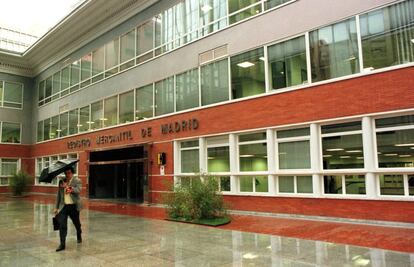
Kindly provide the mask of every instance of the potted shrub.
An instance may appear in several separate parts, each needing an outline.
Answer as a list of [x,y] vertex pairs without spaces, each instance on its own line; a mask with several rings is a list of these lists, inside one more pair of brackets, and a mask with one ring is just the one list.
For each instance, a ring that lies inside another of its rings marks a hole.
[[201,224],[205,224],[215,226],[225,224],[230,222],[230,218],[228,215],[222,195],[218,191],[218,179],[210,176],[203,176],[199,177],[192,177],[189,183],[180,183],[174,186],[174,193],[169,195],[166,200],[167,212],[169,220],[189,222]]
[[20,171],[11,176],[9,182],[10,180],[9,186],[12,192],[13,196],[22,196],[25,189],[27,187],[31,180],[31,176],[26,173],[22,171]]

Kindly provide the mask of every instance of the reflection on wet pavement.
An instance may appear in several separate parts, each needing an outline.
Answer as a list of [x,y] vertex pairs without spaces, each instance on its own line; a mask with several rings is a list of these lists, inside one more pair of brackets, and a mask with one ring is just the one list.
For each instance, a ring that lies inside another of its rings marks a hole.
[[65,252],[56,253],[55,249],[58,245],[58,232],[53,231],[52,218],[53,205],[19,200],[0,202],[0,266],[165,266],[306,266],[405,266],[414,267],[414,254],[401,253],[378,249],[374,249],[323,242],[219,229],[208,227],[135,217],[90,210],[82,210],[81,217],[84,240],[83,244],[77,244],[75,230],[72,223],[68,222],[69,228]]

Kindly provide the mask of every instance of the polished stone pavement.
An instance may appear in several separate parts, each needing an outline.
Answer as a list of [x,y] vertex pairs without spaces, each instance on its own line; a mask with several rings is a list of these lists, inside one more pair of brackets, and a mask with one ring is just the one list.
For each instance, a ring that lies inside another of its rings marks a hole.
[[220,229],[209,227],[136,217],[86,209],[82,211],[81,218],[84,240],[83,244],[77,244],[74,226],[69,221],[68,238],[65,251],[57,253],[55,249],[58,244],[58,232],[53,231],[52,222],[53,205],[39,202],[26,201],[22,199],[11,199],[0,203],[0,266],[224,266],[364,266],[405,266],[414,267],[414,254],[402,253],[384,250],[277,236]]

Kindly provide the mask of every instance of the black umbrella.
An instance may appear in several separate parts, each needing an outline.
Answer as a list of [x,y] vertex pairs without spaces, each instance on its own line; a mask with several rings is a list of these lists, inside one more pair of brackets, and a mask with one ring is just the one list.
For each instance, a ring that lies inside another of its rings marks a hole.
[[39,182],[43,182],[50,183],[56,176],[65,171],[76,164],[79,160],[77,159],[61,159],[63,160],[58,160],[57,162],[46,168],[42,170],[42,171],[39,178]]

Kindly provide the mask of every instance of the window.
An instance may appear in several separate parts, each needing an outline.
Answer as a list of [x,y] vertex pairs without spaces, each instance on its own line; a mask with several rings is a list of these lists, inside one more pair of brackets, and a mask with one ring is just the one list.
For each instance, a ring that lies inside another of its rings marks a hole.
[[96,82],[102,79],[103,79],[104,63],[104,50],[105,46],[104,46],[97,49],[92,52],[92,63],[91,67],[92,73],[93,79],[92,77],[92,82]]
[[224,101],[229,100],[229,80],[228,61],[229,60],[225,59],[220,61],[208,64],[201,67],[201,91],[202,105],[207,105]]
[[49,139],[54,139],[59,137],[59,117],[58,115],[53,117],[50,120],[50,126]]
[[145,61],[153,57],[152,49],[154,48],[154,25],[155,21],[153,20],[149,20],[143,24],[138,27],[137,28],[137,34],[136,38],[137,38],[136,42],[137,46],[136,51],[136,56],[138,56],[137,60],[137,64]]
[[219,191],[223,192],[227,192],[231,191],[231,187],[230,178],[229,176],[221,176],[217,177],[219,181],[218,180],[219,187]]
[[404,181],[405,175],[401,174],[386,174],[382,175],[379,175],[380,190],[380,194],[383,195],[398,195],[402,196],[405,194],[404,189]]
[[139,120],[153,117],[153,85],[151,84],[137,89],[136,92],[136,119]]
[[353,18],[317,30],[310,33],[310,44],[312,79],[315,82],[352,74],[359,72],[359,64],[355,18]]
[[39,121],[37,125],[37,142],[39,142],[43,141],[43,121]]
[[89,85],[91,82],[90,77],[91,79],[92,71],[92,55],[93,54],[89,53],[87,54],[81,58],[81,80],[82,82],[81,87],[83,87]]
[[135,52],[135,38],[136,40],[135,33],[135,29],[134,29],[120,37],[120,56],[121,70],[123,70],[133,66],[135,64],[134,60]]
[[0,159],[0,185],[7,185],[9,184],[9,180],[11,177],[13,175],[19,171],[20,166],[19,162],[21,162],[17,159],[6,159],[2,158],[4,159]]
[[20,137],[21,133],[21,125],[18,123],[2,122],[1,125],[1,142],[4,143],[21,143]]
[[265,193],[263,192],[268,192],[268,176],[241,176],[240,178],[239,176],[240,188],[240,192],[260,192]]
[[322,137],[323,161],[323,169],[343,169],[364,168],[363,146],[362,141],[362,135],[361,122],[351,122],[349,123],[345,123],[333,125],[326,125],[321,127]]
[[134,91],[130,91],[126,93],[124,93],[119,95],[119,123],[126,123],[134,121]]
[[69,135],[72,135],[78,133],[78,121],[79,111],[78,109],[74,109],[74,110],[69,111],[69,127],[68,131]]
[[185,141],[180,143],[181,171],[181,173],[198,173],[199,171],[199,144],[198,140],[194,140],[192,141]]
[[43,140],[45,141],[50,139],[50,130],[51,124],[50,119],[45,119],[43,122],[44,127],[43,136]]
[[80,73],[80,61],[76,61],[72,63],[70,67],[70,92],[73,92],[79,89]]
[[117,66],[119,63],[119,54],[118,56],[119,50],[119,39],[115,39],[105,45],[105,68],[106,72],[105,73],[105,77],[108,77],[118,72],[118,68]]
[[261,94],[265,92],[264,52],[263,48],[259,48],[252,51],[247,52],[240,55],[234,56],[231,59],[231,78],[232,98],[235,99],[254,95]]
[[213,173],[228,172],[230,171],[230,155],[228,141],[228,136],[221,136],[215,137],[207,138],[207,168],[209,173]]
[[414,27],[413,23],[414,17],[414,1],[410,0],[378,10],[367,13],[360,16],[362,46],[364,63],[364,68],[371,68],[376,69],[410,62],[414,61],[413,45],[412,41],[414,37]]
[[199,106],[199,94],[198,73],[198,69],[194,69],[189,71],[182,74],[176,76],[176,110],[179,111]]
[[366,194],[365,175],[324,175],[324,190],[325,194]]
[[380,168],[401,168],[414,167],[414,115],[407,116],[402,116],[375,120],[376,126],[377,151],[378,159],[378,164]]
[[53,76],[52,93],[52,100],[58,99],[60,97],[59,92],[60,94],[60,71],[56,73]]
[[278,163],[279,169],[309,169],[311,164],[310,157],[310,132],[309,128],[299,128],[301,129],[283,130],[277,132],[278,154]]
[[103,122],[103,127],[113,126],[114,125],[118,124],[118,96],[113,96],[113,97],[105,99],[104,102],[104,117],[102,118]]
[[303,36],[268,47],[268,55],[270,79],[270,85],[272,89],[278,89],[302,84],[307,83],[308,79],[307,74],[307,65],[306,54],[305,39]]
[[89,105],[82,108],[80,108],[79,115],[79,132],[89,131],[89,125],[90,127],[91,122],[89,119],[90,112]]
[[313,193],[313,185],[312,176],[278,176],[278,183],[279,193],[293,193],[306,194]]
[[[42,81],[39,83],[38,94],[39,106],[40,106],[44,104],[45,92],[44,85],[45,87],[45,83],[46,82]],[[3,92],[3,82],[0,81],[0,104],[2,104]]]
[[45,84],[45,103],[47,103],[51,101],[52,91],[53,82],[53,78],[51,75],[50,77],[46,79]]
[[251,171],[267,171],[268,168],[267,163],[267,154],[266,131],[261,133],[245,134],[239,136],[239,161],[240,171],[244,172]]
[[202,25],[201,32],[203,36],[223,28],[227,26],[227,18],[226,20],[227,12],[227,1],[219,0],[200,0],[199,8],[200,8],[199,12],[201,27]]
[[[41,172],[43,169],[48,167],[52,164],[59,160],[69,158],[75,159],[78,158],[77,154],[65,154],[61,155],[57,155],[49,156],[41,158],[36,158],[35,179],[35,185],[56,186],[58,185],[58,179],[60,179],[64,177],[63,173],[57,176],[58,177],[54,179],[53,178],[52,183],[41,183],[40,184],[39,179]],[[74,176],[77,177],[77,165],[75,165],[75,172]]]
[[155,115],[157,116],[169,113],[174,112],[174,77],[170,77],[168,78],[163,80],[159,82],[155,83]]
[[68,89],[70,85],[70,67],[68,66],[64,68],[63,68],[61,72],[61,96],[68,94]]
[[[245,19],[249,17],[253,16],[261,12],[261,1],[259,0],[228,0],[229,10],[230,20],[230,24],[232,24]],[[251,8],[246,8],[249,7]]]
[[[5,81],[7,82],[4,82],[2,102],[2,106],[6,107],[15,108],[22,108],[23,98],[23,85],[19,83],[9,82]],[[0,84],[2,83],[0,80]],[[1,96],[0,99],[1,101]]]
[[290,0],[267,0],[263,3],[265,3],[265,9],[270,9],[277,6],[281,5],[287,2],[292,1]]
[[93,130],[99,129],[103,127],[103,118],[104,120],[103,111],[103,102],[102,100],[91,104],[91,114],[89,123],[90,125],[90,129]]
[[65,113],[60,114],[59,120],[60,120],[59,126],[60,125],[59,133],[60,137],[63,137],[68,135],[69,131],[69,112],[65,112]]

